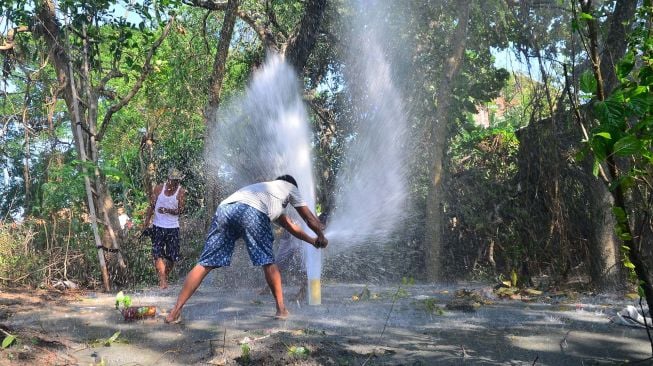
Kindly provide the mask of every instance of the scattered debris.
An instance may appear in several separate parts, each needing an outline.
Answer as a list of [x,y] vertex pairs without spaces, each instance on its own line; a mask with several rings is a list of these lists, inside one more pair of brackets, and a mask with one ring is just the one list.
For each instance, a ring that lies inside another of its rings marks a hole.
[[449,301],[446,305],[446,309],[451,310],[456,310],[468,312],[473,312],[477,309],[482,305],[489,305],[493,302],[483,297],[483,295],[478,292],[473,290],[462,289],[455,292],[453,299]]
[[250,352],[250,348],[248,344],[249,343],[245,343],[241,345],[241,354],[240,358],[241,362],[245,364],[249,364],[251,360]]
[[77,289],[80,287],[75,282],[68,280],[57,280],[52,286],[57,289],[61,290],[72,289]]
[[437,300],[433,298],[427,298],[423,298],[422,299],[418,301],[424,308],[427,312],[441,316],[444,315],[444,309],[440,306],[438,304]]
[[3,349],[5,349],[11,346],[16,340],[17,339],[15,335],[13,335],[1,328],[0,327],[0,331],[4,334],[4,339],[2,340],[1,347]]
[[239,345],[247,344],[264,339],[270,337],[270,334],[267,335],[255,338],[247,337],[245,337],[239,341],[238,342]]
[[302,346],[290,346],[292,347],[288,347],[288,354],[294,356],[304,357],[309,355],[310,354],[310,350],[306,347]]
[[109,347],[113,345],[111,344],[118,343],[128,343],[123,339],[119,339],[120,335],[121,335],[121,331],[116,331],[111,337],[104,339],[99,339],[89,342],[90,347],[96,347],[102,345],[100,346]]
[[375,300],[380,298],[380,295],[377,293],[373,293],[369,290],[367,286],[361,291],[363,292],[353,295],[352,296],[352,300],[355,301],[360,301]]
[[221,355],[217,356],[216,356],[212,359],[206,362],[209,363],[207,364],[219,366],[223,366],[227,364],[227,358]]

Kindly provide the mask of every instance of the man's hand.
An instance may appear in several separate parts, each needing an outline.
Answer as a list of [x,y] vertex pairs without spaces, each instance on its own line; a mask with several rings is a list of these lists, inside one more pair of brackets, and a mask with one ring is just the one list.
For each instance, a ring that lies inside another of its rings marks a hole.
[[327,238],[322,235],[323,236],[319,236],[316,238],[314,246],[317,248],[326,248],[328,244],[328,242]]

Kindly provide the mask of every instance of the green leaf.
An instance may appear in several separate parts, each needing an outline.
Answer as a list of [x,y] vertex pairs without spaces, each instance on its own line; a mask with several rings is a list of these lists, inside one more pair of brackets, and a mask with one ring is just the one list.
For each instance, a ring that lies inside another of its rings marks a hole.
[[597,86],[597,82],[592,72],[590,71],[586,71],[581,75],[580,80],[580,87],[581,91],[582,91],[589,94],[593,94],[596,92]]
[[596,160],[595,160],[593,164],[592,174],[596,177],[599,175],[600,167],[600,161]]
[[107,339],[104,343],[105,346],[110,346],[117,340],[121,333],[121,331],[116,331],[111,337]]
[[632,236],[628,233],[622,233],[619,235],[619,239],[624,240],[622,241],[627,241],[632,240]]
[[572,19],[571,26],[573,31],[578,31],[580,29],[579,24],[577,19]]
[[638,291],[638,295],[642,298],[645,297],[645,293],[643,287],[640,285],[637,290]]
[[632,188],[636,185],[636,181],[634,180],[632,176],[627,175],[622,177],[621,177],[619,181],[619,185],[625,190]]
[[115,303],[116,309],[118,309],[120,304],[122,304],[124,308],[131,306],[132,301],[130,297],[130,296],[124,294],[123,291],[121,291],[117,293]]
[[637,116],[642,117],[648,113],[653,101],[653,95],[646,93],[640,93],[630,98],[629,105],[631,109]]
[[580,12],[578,17],[582,20],[593,20],[594,18],[591,14],[583,12]]
[[634,66],[635,62],[635,57],[633,52],[628,52],[620,62],[616,66],[616,74],[619,79],[625,79],[632,70]]
[[3,350],[4,349],[5,349],[12,345],[15,341],[16,340],[16,336],[9,334],[4,338],[4,339],[1,346]]
[[632,135],[627,135],[622,138],[615,143],[613,149],[614,154],[618,156],[628,156],[633,155],[639,152],[642,148],[643,144],[639,139]]
[[110,167],[103,167],[101,170],[102,172],[105,176],[114,178],[119,181],[122,180],[127,180],[126,176],[123,172],[118,169]]
[[611,137],[610,133],[606,132],[597,132],[599,133],[595,133],[594,136],[602,137],[609,140],[611,139]]
[[621,100],[623,99],[623,94],[612,94],[608,100],[596,102],[594,106],[595,115],[599,120],[602,125],[608,125],[615,126],[621,129],[624,124],[624,106]]
[[604,161],[607,157],[608,153],[608,149],[612,147],[612,140],[607,140],[603,138],[592,138],[590,141],[591,150],[594,155],[596,160],[600,162]]
[[616,206],[612,208],[613,213],[615,216],[615,217],[619,223],[625,223],[626,221],[626,215],[625,211],[620,207]]
[[653,67],[649,65],[645,66],[644,66],[639,70],[638,75],[640,81],[640,85],[643,85],[648,86],[653,85]]
[[631,269],[634,269],[635,268],[634,264],[632,264],[629,260],[628,262],[624,262],[624,267]]

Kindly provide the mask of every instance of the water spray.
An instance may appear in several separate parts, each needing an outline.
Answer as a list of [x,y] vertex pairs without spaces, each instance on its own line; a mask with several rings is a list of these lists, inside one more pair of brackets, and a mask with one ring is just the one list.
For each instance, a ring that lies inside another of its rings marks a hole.
[[[301,86],[293,68],[278,55],[272,54],[268,58],[262,68],[256,71],[243,95],[232,100],[223,107],[220,114],[220,123],[215,123],[208,129],[206,162],[212,175],[220,178],[222,185],[233,185],[234,188],[270,179],[283,174],[290,174],[297,180],[299,191],[311,210],[315,213],[315,184],[313,178],[309,118],[302,99]],[[321,305],[320,279],[322,268],[322,256],[320,251],[308,244],[304,244],[304,258],[308,280],[308,303],[312,305]],[[295,222],[303,223],[303,228],[307,233],[311,232],[293,210],[288,210]]]

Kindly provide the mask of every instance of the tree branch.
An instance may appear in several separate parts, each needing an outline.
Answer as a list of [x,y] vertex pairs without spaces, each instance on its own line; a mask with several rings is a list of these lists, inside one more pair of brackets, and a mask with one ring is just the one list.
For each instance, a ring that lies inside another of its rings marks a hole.
[[214,60],[211,77],[211,83],[209,93],[209,105],[212,110],[211,113],[217,111],[220,101],[223,80],[226,73],[226,62],[228,55],[229,47],[232,38],[238,7],[238,0],[229,0],[229,7],[225,12],[217,50]]
[[98,84],[99,85],[95,88],[96,92],[101,93],[105,91],[105,87],[106,85],[111,79],[124,76],[124,74],[118,70],[117,69],[113,69],[102,78]]
[[142,86],[144,81],[151,71],[151,61],[157,50],[169,33],[175,20],[175,16],[172,16],[163,31],[161,35],[152,46],[146,57],[141,74],[132,88],[119,102],[110,107],[104,117],[102,125],[96,139],[100,142],[107,129],[110,121],[114,113],[115,113],[125,106],[138,92]]
[[199,7],[210,10],[226,10],[228,7],[228,1],[223,1],[217,2],[219,1],[205,0],[182,0],[183,4]]
[[275,50],[279,49],[276,39],[273,34],[268,27],[264,26],[260,14],[251,14],[241,10],[239,10],[237,14],[240,18],[248,24],[258,35],[265,47]]
[[1,45],[0,46],[0,51],[6,51],[10,50],[14,48],[14,45],[15,35],[20,32],[26,32],[30,29],[26,26],[19,26],[11,29],[7,32],[7,37],[3,44]]
[[266,13],[270,22],[286,39],[289,37],[288,34],[278,22],[273,8],[271,5],[269,0],[267,0],[266,3]]
[[303,16],[298,27],[294,30],[287,43],[284,52],[286,58],[300,73],[304,68],[307,62],[309,56],[316,42],[320,25],[324,16],[327,4],[327,0],[312,0],[307,2]]
[[[248,24],[257,34],[266,48],[271,48],[278,51],[277,41],[273,34],[268,27],[263,24],[262,17],[258,14],[254,14],[239,10],[237,13],[238,17]],[[226,11],[229,7],[229,1],[223,1],[219,2],[210,0],[182,0],[185,4],[210,10],[215,10]]]

